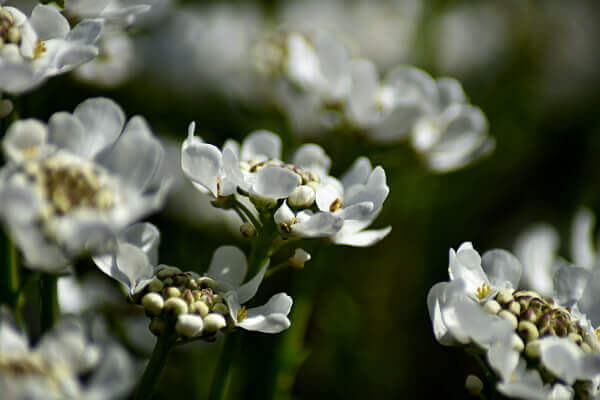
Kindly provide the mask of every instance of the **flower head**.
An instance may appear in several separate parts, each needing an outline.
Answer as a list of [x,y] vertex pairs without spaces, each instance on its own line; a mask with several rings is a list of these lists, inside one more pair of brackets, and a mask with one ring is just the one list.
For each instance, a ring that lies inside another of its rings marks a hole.
[[104,252],[111,248],[116,233],[138,219],[160,207],[168,185],[159,172],[163,149],[143,118],[136,116],[125,125],[125,115],[116,103],[104,98],[89,99],[79,105],[72,114],[64,112],[54,113],[47,124],[31,119],[18,121],[11,125],[3,141],[4,151],[10,162],[0,171],[0,197],[3,203],[2,218],[7,225],[17,245],[23,252],[29,267],[50,271],[60,271],[74,258],[86,252],[94,254]]
[[136,302],[144,307],[149,315],[153,317],[151,328],[157,334],[164,332],[165,322],[175,317],[175,330],[183,338],[202,338],[208,340],[212,339],[218,331],[227,328],[239,327],[248,330],[269,333],[277,333],[291,326],[287,316],[292,306],[292,299],[284,293],[276,294],[263,306],[248,309],[243,305],[255,296],[266,271],[268,263],[264,265],[256,275],[244,283],[247,271],[247,262],[244,253],[236,246],[221,246],[215,251],[208,270],[204,276],[191,272],[182,272],[179,268],[156,264],[156,251],[160,233],[150,224],[137,224],[124,231],[120,238],[117,251],[111,255],[95,257],[94,261],[102,271],[125,285]]
[[30,347],[27,338],[14,326],[5,312],[0,317],[0,388],[4,398],[19,399],[113,399],[121,398],[127,394],[133,386],[134,376],[133,362],[122,348],[115,344],[101,344],[90,340],[82,324],[74,320],[63,320],[51,331],[45,334],[36,347]]
[[11,93],[22,93],[39,85],[47,78],[70,71],[79,65],[95,57],[98,53],[98,49],[94,44],[100,35],[102,28],[102,21],[90,19],[83,20],[71,30],[70,24],[56,7],[49,5],[37,5],[33,10],[29,18],[16,7],[0,6],[0,90]]

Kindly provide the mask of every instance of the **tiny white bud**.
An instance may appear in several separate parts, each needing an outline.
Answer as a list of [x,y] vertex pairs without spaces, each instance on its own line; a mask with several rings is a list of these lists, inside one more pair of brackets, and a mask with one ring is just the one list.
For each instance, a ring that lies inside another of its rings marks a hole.
[[301,248],[297,248],[294,253],[292,257],[290,257],[288,261],[291,267],[296,268],[304,268],[305,263],[311,260],[311,255],[303,249]]
[[275,223],[279,226],[283,224],[290,225],[295,222],[295,215],[293,211],[288,207],[286,203],[279,207],[279,208],[274,215],[274,219]]
[[507,303],[513,299],[512,293],[513,291],[509,289],[504,289],[499,291],[496,297],[496,301],[498,301],[498,303],[503,304]]
[[185,337],[191,338],[201,335],[204,325],[202,317],[196,315],[188,314],[178,315],[177,321],[175,327],[176,332]]
[[221,314],[217,313],[210,313],[203,319],[204,325],[204,330],[208,332],[215,332],[225,327],[226,327],[227,323],[225,319]]
[[510,312],[506,310],[503,310],[497,315],[509,321],[514,329],[516,329],[518,325],[518,321],[515,315]]
[[166,296],[170,298],[173,297],[181,297],[181,293],[179,289],[175,287],[168,287],[166,290]]
[[539,336],[539,332],[535,324],[529,321],[524,320],[519,322],[518,327],[518,331],[522,336],[527,343],[538,338]]
[[307,208],[311,207],[314,202],[316,197],[315,192],[310,186],[306,185],[302,185],[295,188],[289,196],[288,199],[288,203],[291,207],[298,208]]
[[245,222],[240,225],[240,231],[242,235],[246,238],[252,238],[257,235],[255,234],[257,233],[255,228],[252,224],[248,222]]
[[484,305],[484,310],[489,313],[494,315],[498,313],[502,309],[500,305],[497,301],[493,300],[488,300]]
[[176,315],[184,314],[188,312],[188,306],[186,302],[182,299],[178,297],[171,297],[165,301],[164,306],[165,310],[169,311]]
[[479,396],[481,393],[483,389],[483,383],[480,378],[474,375],[471,374],[467,376],[465,384],[465,388],[471,395],[475,396]]
[[158,293],[150,292],[145,295],[142,299],[142,305],[150,314],[155,315],[159,315],[162,310],[164,306],[164,300],[162,296]]

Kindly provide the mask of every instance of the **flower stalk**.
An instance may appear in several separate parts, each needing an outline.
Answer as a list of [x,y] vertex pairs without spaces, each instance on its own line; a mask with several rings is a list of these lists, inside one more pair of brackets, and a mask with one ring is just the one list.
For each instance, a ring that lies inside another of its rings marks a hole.
[[209,395],[209,400],[223,400],[226,394],[229,381],[229,373],[234,360],[234,358],[237,353],[240,346],[241,338],[241,332],[237,331],[238,332],[232,332],[225,336],[222,352],[213,377]]
[[0,302],[4,304],[8,304],[18,321],[20,320],[17,312],[18,307],[19,291],[18,254],[12,242],[9,237],[3,234],[1,239],[2,245],[2,250],[4,263],[0,269]]
[[42,333],[49,331],[55,324],[60,314],[58,299],[57,287],[58,275],[48,274],[42,274],[42,275],[39,281],[40,289],[40,325]]
[[167,361],[168,355],[175,342],[176,337],[174,334],[174,324],[168,322],[164,333],[158,337],[150,359],[145,369],[138,388],[135,398],[137,400],[145,400],[150,399],[156,387]]

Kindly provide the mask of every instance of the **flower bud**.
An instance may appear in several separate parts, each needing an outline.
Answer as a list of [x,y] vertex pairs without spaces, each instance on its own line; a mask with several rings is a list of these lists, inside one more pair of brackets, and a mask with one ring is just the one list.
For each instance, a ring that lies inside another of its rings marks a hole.
[[164,306],[164,300],[162,296],[158,293],[150,292],[145,295],[142,299],[142,305],[148,313],[155,316],[160,314]]
[[165,301],[164,306],[165,310],[171,312],[175,315],[179,315],[184,314],[188,312],[188,306],[185,301],[178,297],[171,297]]
[[240,231],[242,235],[246,238],[252,238],[257,235],[255,234],[257,233],[255,228],[252,224],[248,222],[245,222],[240,225]]
[[203,288],[209,288],[213,289],[216,287],[216,283],[212,278],[208,277],[199,277],[197,281],[200,287]]
[[181,295],[181,293],[179,289],[175,287],[170,287],[166,289],[166,295],[168,298],[175,297],[180,297]]
[[147,286],[149,291],[154,292],[159,292],[163,289],[164,285],[163,282],[155,277],[152,280]]
[[517,316],[519,316],[521,311],[521,307],[519,303],[516,301],[512,300],[506,304],[506,308],[511,312]]
[[533,322],[523,320],[519,322],[518,327],[518,331],[526,342],[529,342],[538,338],[539,336],[539,332],[535,324],[531,323]]
[[484,310],[489,313],[494,315],[501,311],[502,308],[498,302],[494,300],[488,300],[484,305]]
[[503,304],[507,303],[512,300],[513,300],[512,291],[513,290],[505,289],[499,291],[496,297],[496,301],[498,301],[498,303]]
[[204,325],[204,330],[211,333],[219,330],[226,327],[227,323],[225,319],[221,314],[217,313],[210,313],[203,319]]
[[181,335],[186,337],[191,338],[201,335],[204,325],[202,317],[196,315],[188,314],[182,314],[184,315],[179,315],[176,323],[175,328],[176,332]]
[[466,379],[465,385],[465,389],[473,396],[479,396],[481,393],[483,389],[483,383],[480,378],[474,375],[468,375]]
[[289,206],[296,208],[307,208],[311,207],[314,202],[316,197],[315,192],[312,188],[307,185],[302,185],[297,187],[296,187],[288,197],[288,202]]
[[212,311],[215,312],[225,315],[229,315],[229,311],[226,305],[222,303],[219,303],[214,306]]
[[199,314],[200,316],[205,317],[209,312],[210,311],[208,305],[204,302],[200,301],[196,301],[194,304],[195,312]]
[[276,211],[274,215],[274,219],[275,223],[279,226],[284,225],[284,224],[289,226],[295,222],[295,215],[293,211],[289,208],[285,202],[284,202],[280,208]]
[[182,272],[179,268],[170,266],[164,266],[156,275],[157,277],[161,279],[173,276],[174,275],[182,273]]
[[528,357],[533,358],[539,358],[541,349],[540,348],[540,341],[538,340],[534,340],[529,342],[528,342],[525,349],[525,353]]
[[518,321],[515,315],[507,310],[503,310],[498,313],[498,317],[499,316],[509,321],[514,329],[516,329],[518,325]]
[[298,268],[299,269],[304,268],[304,264],[309,261],[310,261],[311,257],[309,253],[304,250],[300,248],[296,248],[294,253],[293,256],[288,259],[289,265],[294,268]]

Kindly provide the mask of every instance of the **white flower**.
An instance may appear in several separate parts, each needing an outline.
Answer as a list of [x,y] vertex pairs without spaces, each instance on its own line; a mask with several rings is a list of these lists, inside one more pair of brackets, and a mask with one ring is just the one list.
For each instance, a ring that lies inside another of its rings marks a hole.
[[93,258],[103,272],[122,283],[128,288],[131,295],[150,312],[158,317],[162,311],[175,313],[179,322],[178,334],[188,337],[212,337],[216,331],[224,328],[230,324],[248,330],[269,333],[277,333],[290,327],[288,316],[293,300],[284,293],[275,294],[264,306],[246,309],[243,305],[255,296],[268,266],[268,261],[253,278],[243,283],[247,273],[247,262],[244,253],[236,246],[221,246],[215,252],[205,276],[200,276],[193,272],[182,272],[179,268],[160,265],[156,266],[156,249],[159,233],[151,224],[138,224],[133,226],[122,236],[115,254]]
[[137,67],[137,59],[135,53],[134,41],[122,30],[114,30],[101,36],[98,42],[99,52],[99,57],[96,58],[74,70],[75,75],[79,80],[103,87],[116,87],[123,83],[132,77]]
[[147,12],[150,8],[150,5],[142,4],[124,5],[121,0],[65,0],[65,13],[72,17],[80,19],[87,18],[98,18],[104,20],[112,26],[119,28],[128,26],[134,22],[137,15]]
[[15,7],[0,6],[1,21],[0,30],[0,90],[10,93],[21,93],[36,87],[49,77],[67,72],[96,56],[99,51],[94,44],[99,37],[102,27],[102,21],[86,19],[81,22],[72,30],[67,20],[55,7],[47,5],[37,5],[33,10],[29,18]]
[[[447,345],[474,344],[483,351],[490,366],[501,378],[498,387],[505,395],[530,398],[544,398],[549,395],[558,398],[570,398],[573,393],[583,396],[596,394],[600,378],[600,346],[591,322],[574,306],[566,309],[556,302],[556,298],[573,297],[580,287],[575,281],[556,283],[557,293],[555,299],[543,296],[531,290],[514,291],[519,284],[521,268],[518,258],[503,250],[487,251],[481,259],[470,243],[464,243],[456,253],[451,249],[449,273],[451,281],[436,284],[429,292],[428,305],[435,335],[439,342]],[[546,385],[553,382],[544,371],[549,371],[553,377],[568,385]],[[529,368],[523,368],[525,360]],[[576,267],[564,266],[571,269]]]
[[132,387],[135,380],[133,362],[125,351],[119,346],[115,344],[100,345],[89,340],[82,325],[76,321],[67,320],[59,322],[57,326],[43,336],[35,348],[30,347],[27,338],[16,329],[6,314],[0,315],[0,390],[4,398],[17,399],[51,400],[74,399],[115,399],[125,397]]
[[20,120],[11,125],[3,141],[4,151],[10,162],[0,171],[0,196],[3,206],[2,217],[18,247],[23,251],[26,262],[30,267],[47,271],[60,271],[74,258],[86,252],[94,254],[107,251],[113,244],[115,234],[138,219],[161,207],[168,185],[159,172],[164,150],[142,117],[135,116],[125,125],[125,115],[116,103],[103,97],[82,102],[72,114],[64,112],[55,113],[50,119],[48,125],[36,120]]

